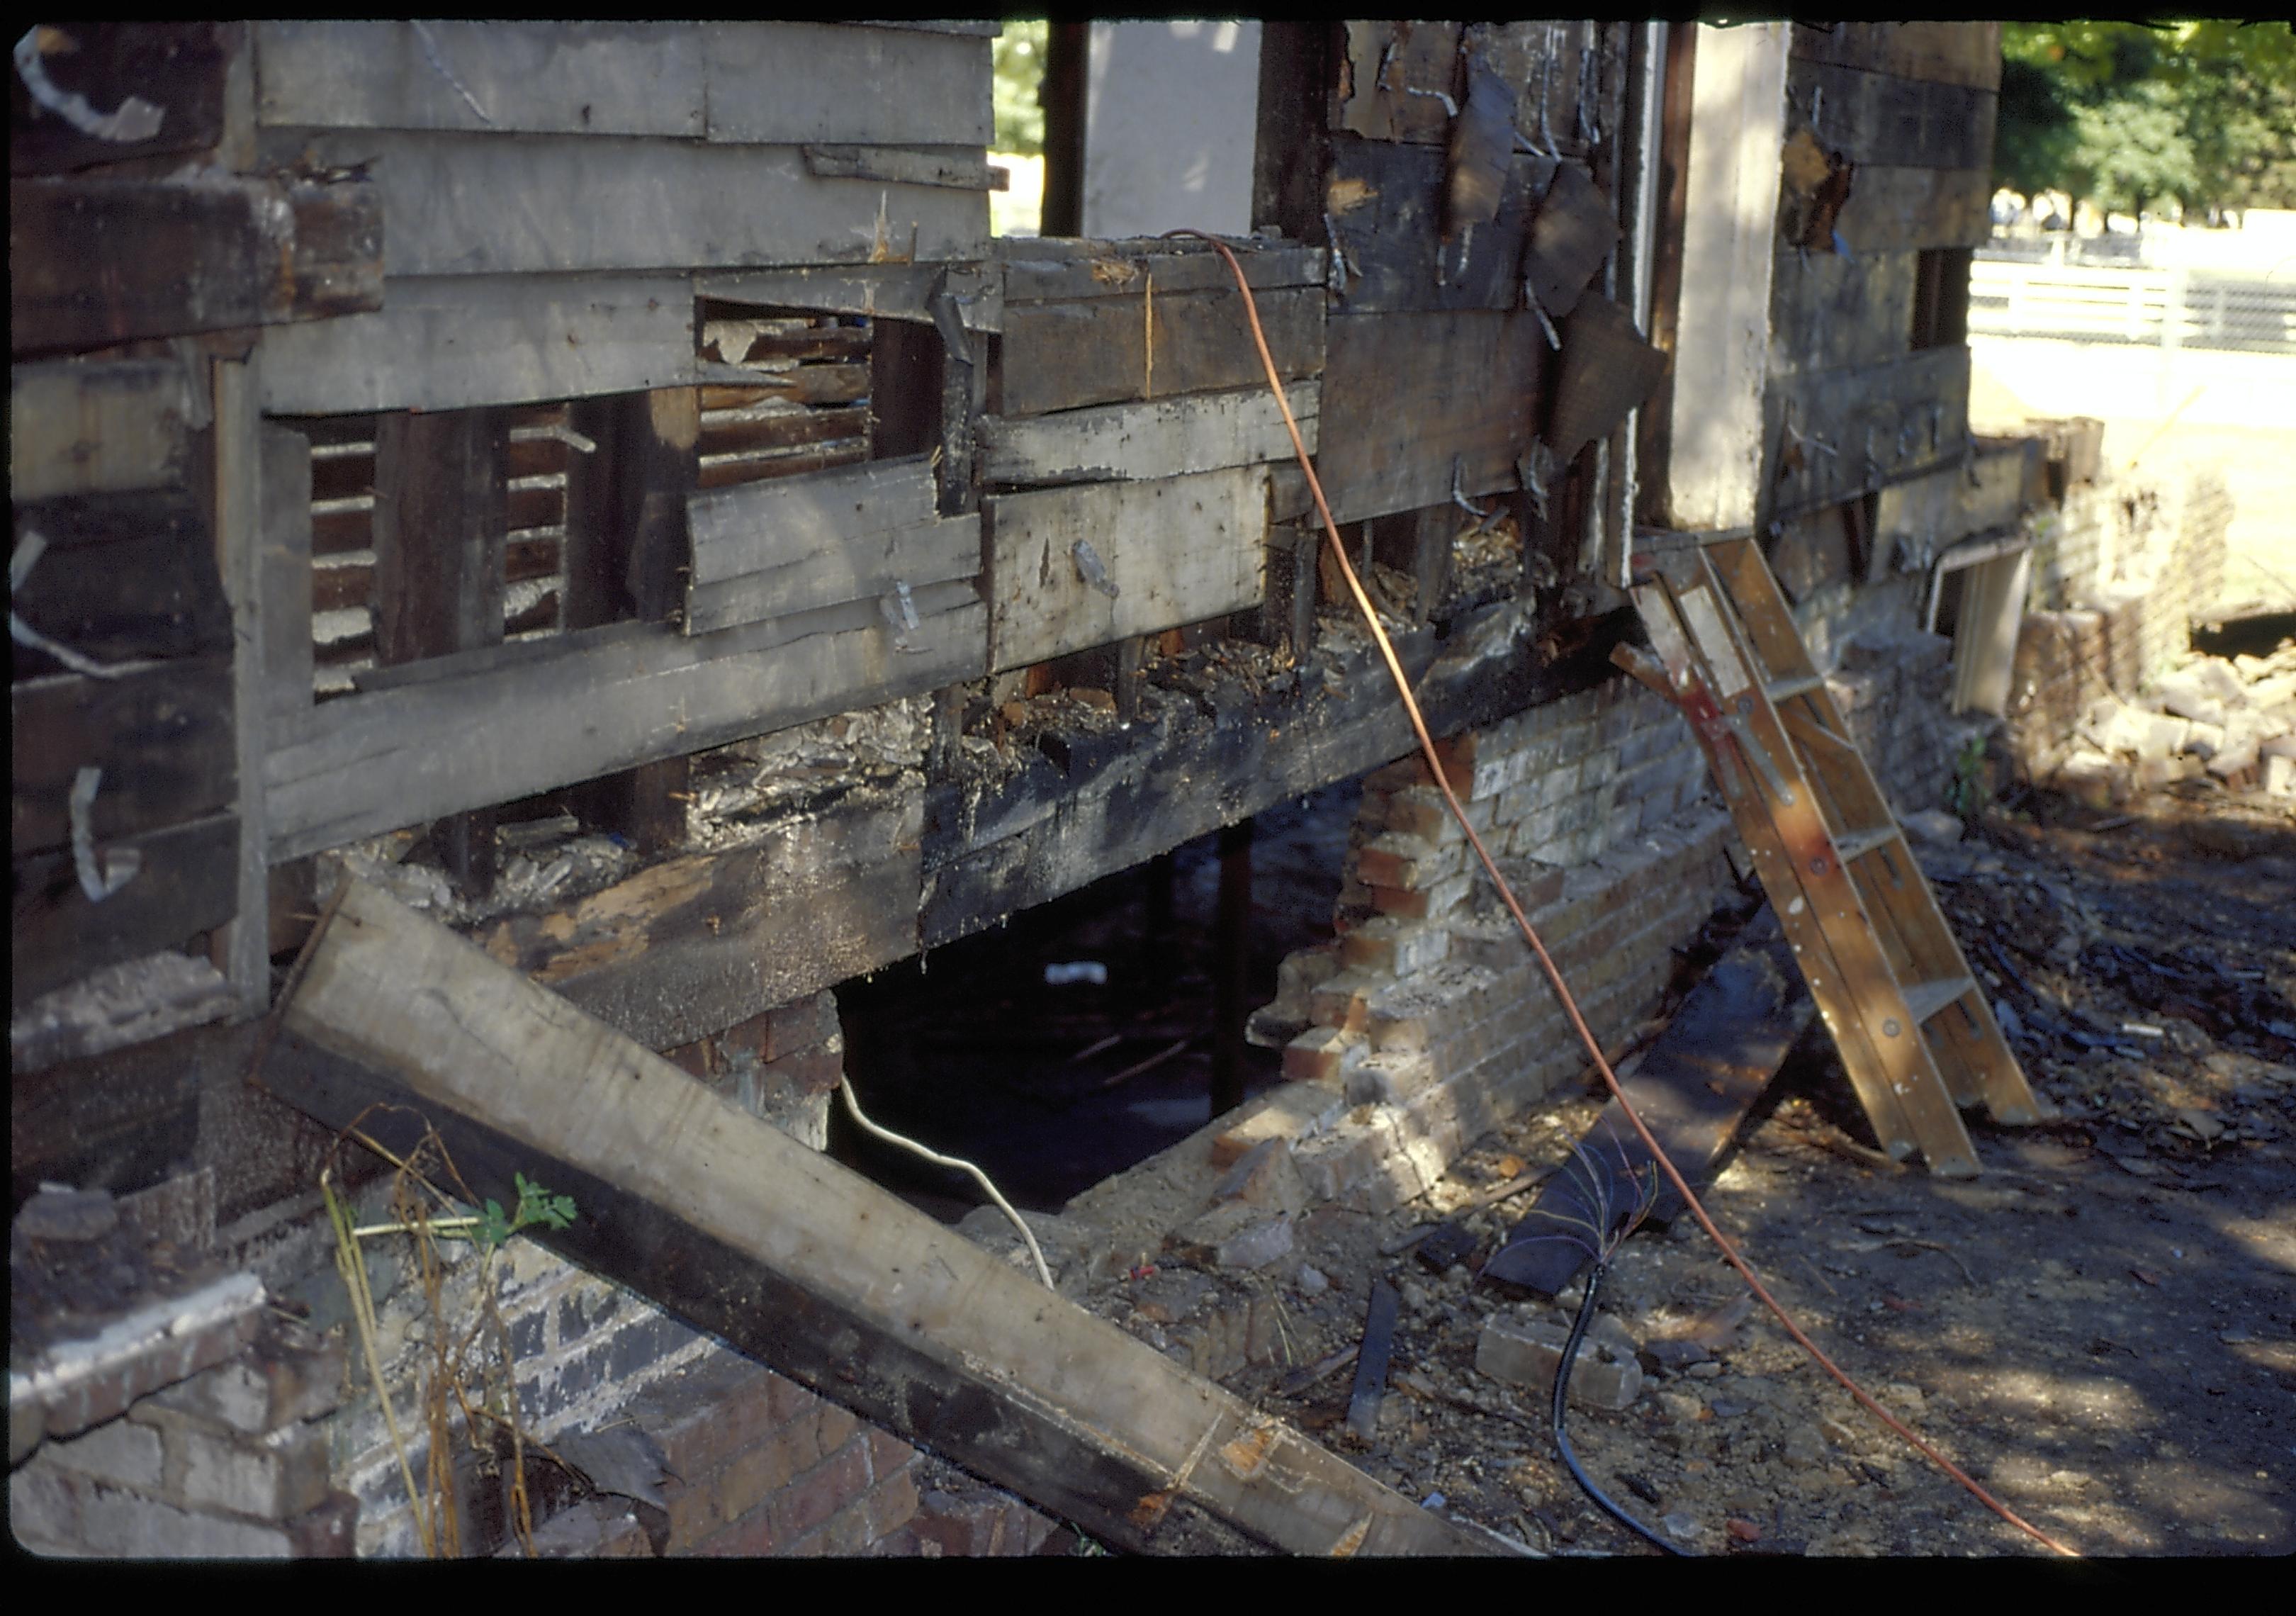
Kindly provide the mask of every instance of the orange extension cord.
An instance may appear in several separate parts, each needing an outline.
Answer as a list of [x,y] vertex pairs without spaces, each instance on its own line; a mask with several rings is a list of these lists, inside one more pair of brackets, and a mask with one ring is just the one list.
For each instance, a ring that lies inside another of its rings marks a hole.
[[1306,451],[1267,345],[1250,287],[1234,254],[1226,243],[1201,231],[1184,229],[1166,234],[1204,240],[1225,258],[1242,293],[1258,351],[1316,505],[1331,550],[1387,664],[1433,779],[1543,969],[1607,1087],[1640,1137],[1706,1234],[1796,1343],[1872,1414],[2001,1518],[2059,1554],[2079,1558],[2079,1554],[2022,1519],[1885,1409],[1832,1360],[1796,1324],[1718,1226],[1628,1099],[1563,979],[1456,797],[1404,669],[1347,554],[1310,457]]

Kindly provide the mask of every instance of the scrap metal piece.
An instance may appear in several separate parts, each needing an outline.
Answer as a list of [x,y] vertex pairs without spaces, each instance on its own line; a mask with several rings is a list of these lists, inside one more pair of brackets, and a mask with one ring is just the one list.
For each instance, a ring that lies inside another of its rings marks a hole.
[[91,811],[102,778],[102,768],[92,767],[78,769],[69,796],[70,839],[77,875],[83,892],[92,904],[102,902],[130,882],[141,870],[141,850],[132,848],[111,849],[100,854],[94,845]]
[[1120,588],[1109,575],[1103,562],[1088,540],[1079,537],[1071,546],[1071,555],[1079,577],[1090,587],[1101,592],[1112,600],[1119,598]]
[[1399,1305],[1398,1292],[1383,1280],[1375,1280],[1372,1287],[1346,1423],[1357,1435],[1368,1442],[1375,1433],[1385,1386]]
[[27,32],[13,48],[15,69],[34,102],[85,135],[117,144],[137,144],[157,135],[166,117],[164,109],[131,94],[111,114],[99,114],[82,94],[62,92],[45,75],[42,54],[76,48],[60,30],[37,25]]

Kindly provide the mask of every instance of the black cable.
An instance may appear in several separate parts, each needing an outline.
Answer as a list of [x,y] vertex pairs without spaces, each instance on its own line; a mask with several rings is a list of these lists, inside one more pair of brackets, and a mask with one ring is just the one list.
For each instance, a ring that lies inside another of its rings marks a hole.
[[1644,1525],[1603,1492],[1582,1468],[1572,1451],[1565,1433],[1565,1407],[1570,1380],[1576,1358],[1595,1310],[1597,1293],[1607,1271],[1607,1260],[1598,1260],[1588,1273],[1584,1294],[1557,1367],[1551,1407],[1553,1427],[1557,1447],[1571,1477],[1589,1498],[1608,1515],[1665,1553],[1681,1557],[1697,1557]]

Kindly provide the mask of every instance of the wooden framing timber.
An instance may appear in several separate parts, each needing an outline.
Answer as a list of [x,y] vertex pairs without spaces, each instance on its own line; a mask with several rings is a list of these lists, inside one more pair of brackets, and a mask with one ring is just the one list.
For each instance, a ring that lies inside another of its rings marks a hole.
[[1836,503],[1948,460],[1958,461],[1966,444],[1970,352],[1964,344],[1918,351],[1887,365],[1800,373],[1770,389],[1764,398],[1767,520]]
[[387,276],[553,274],[984,258],[990,244],[986,193],[814,176],[797,145],[729,145],[621,136],[467,135],[456,132],[297,130],[265,130],[265,156],[276,162],[307,160],[333,168],[371,164],[390,226],[382,247]]
[[12,366],[10,432],[10,497],[17,505],[60,496],[186,487],[191,460],[190,434],[200,415],[183,363],[171,359],[20,365]]
[[1432,1514],[1152,1349],[1083,1311],[989,1252],[716,1095],[675,1067],[374,890],[354,882],[313,938],[260,1074],[271,1090],[332,1126],[349,1124],[377,1100],[403,1103],[439,1127],[474,1192],[501,1194],[512,1170],[525,1170],[575,1198],[581,1215],[549,1242],[834,1399],[1127,1547],[1145,1552],[1265,1546],[1314,1554],[1470,1553],[1496,1545]]
[[992,671],[1025,667],[1062,655],[1256,606],[1263,596],[1268,517],[1268,473],[1264,467],[1239,466],[1151,481],[1083,483],[993,497],[988,500]]
[[[1093,480],[1150,480],[1259,463],[1291,463],[1292,443],[1275,402],[1264,387],[1127,405],[1112,405],[1012,420],[990,416],[980,422],[981,478],[989,486],[1039,486]],[[1285,396],[1308,453],[1317,449],[1320,414],[1321,383],[1310,381],[1291,383]]]
[[95,349],[138,340],[336,317],[382,307],[382,213],[380,190],[364,179],[305,180],[202,177],[189,181],[18,179],[11,181],[11,344],[13,354]]
[[1792,53],[1797,59],[1910,78],[1991,91],[1997,86],[2001,68],[1999,24],[1934,21],[1908,22],[1838,22],[1824,25],[1795,24]]
[[270,330],[258,353],[262,409],[275,415],[320,415],[519,404],[695,383],[701,378],[693,336],[694,280],[681,273],[652,275],[461,275],[387,280],[382,311]]
[[[984,673],[985,612],[971,586],[960,583],[916,591],[921,625],[902,652],[874,601],[852,603],[690,638],[669,625],[619,624],[543,643],[420,664],[408,683],[328,704],[266,760],[275,862],[375,834],[946,685]],[[488,735],[485,750],[441,743],[440,737]]]
[[[265,126],[668,137],[752,144],[826,142],[985,145],[992,136],[987,39],[803,22],[576,22],[516,20],[481,21],[265,21],[255,25],[263,91],[258,112]],[[430,65],[433,53],[454,75]]]
[[1346,522],[1446,503],[1456,490],[1470,497],[1517,486],[1516,464],[1530,447],[1535,421],[1529,407],[1492,408],[1494,398],[1539,399],[1554,360],[1535,313],[1457,309],[1334,317],[1328,323],[1318,466],[1335,521]]
[[1886,162],[1897,166],[1952,169],[1981,168],[1990,160],[1997,98],[1992,89],[1917,79],[1810,61],[1796,55],[1788,70],[1789,133],[1808,127],[1824,148],[1860,165]]

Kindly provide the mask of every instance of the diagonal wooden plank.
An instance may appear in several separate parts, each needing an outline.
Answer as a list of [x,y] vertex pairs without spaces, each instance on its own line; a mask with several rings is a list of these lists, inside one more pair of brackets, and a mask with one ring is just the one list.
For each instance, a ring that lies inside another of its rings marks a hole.
[[1300,1554],[1467,1553],[1493,1542],[1425,1512],[1329,1452],[715,1094],[665,1061],[373,888],[352,882],[312,938],[263,1060],[262,1080],[291,1102],[338,1124],[377,1099],[412,1103],[440,1127],[479,1194],[515,1169],[574,1194],[584,1216],[551,1243],[853,1408],[1126,1546],[1144,1550],[1267,1546]]

